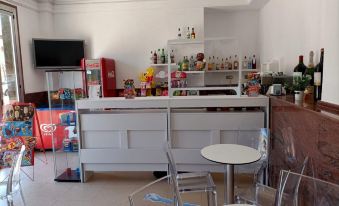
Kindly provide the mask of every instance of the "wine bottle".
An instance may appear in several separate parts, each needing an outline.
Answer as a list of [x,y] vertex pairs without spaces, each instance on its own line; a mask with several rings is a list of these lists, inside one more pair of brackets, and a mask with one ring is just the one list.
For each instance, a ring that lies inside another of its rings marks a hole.
[[175,58],[173,49],[170,54],[171,63],[175,63]]
[[160,60],[161,58],[161,63],[164,64],[165,64],[166,60],[164,49],[162,49],[161,55]]
[[248,69],[248,63],[247,58],[245,55],[243,62],[242,61],[243,65],[242,69]]
[[315,100],[321,100],[322,92],[322,88],[323,74],[323,70],[324,54],[324,50],[322,47],[321,52],[321,54],[320,61],[315,68],[314,76],[315,94]]
[[196,37],[195,32],[193,27],[192,26],[191,39],[195,39]]
[[216,59],[215,66],[215,70],[219,70],[220,69],[219,58],[218,56]]
[[256,69],[256,64],[257,64],[255,55],[253,55],[252,62],[252,69]]
[[296,79],[300,78],[301,79],[304,74],[305,76],[306,69],[307,69],[303,62],[303,55],[300,55],[299,58],[299,63],[294,69],[293,76],[293,80],[295,83]]
[[310,81],[310,85],[313,86],[314,84],[314,73],[315,67],[313,59],[314,57],[314,52],[312,51],[310,51],[309,58],[309,62],[307,67],[306,74],[311,79]]
[[233,64],[234,70],[238,70],[239,67],[239,63],[237,55],[235,55],[235,59]]
[[157,64],[157,56],[156,49],[153,54],[153,64]]
[[223,57],[221,61],[220,69],[223,70],[225,69],[224,61]]

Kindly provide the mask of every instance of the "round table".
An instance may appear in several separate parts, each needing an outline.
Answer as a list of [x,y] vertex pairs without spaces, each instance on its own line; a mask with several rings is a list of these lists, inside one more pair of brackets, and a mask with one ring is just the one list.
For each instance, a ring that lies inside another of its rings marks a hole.
[[233,144],[217,144],[204,147],[201,151],[201,155],[205,158],[211,161],[223,164],[226,164],[226,167],[224,180],[226,181],[225,188],[225,204],[234,204],[234,165],[240,165],[252,163],[260,160],[261,156],[260,152],[253,148],[241,145]]

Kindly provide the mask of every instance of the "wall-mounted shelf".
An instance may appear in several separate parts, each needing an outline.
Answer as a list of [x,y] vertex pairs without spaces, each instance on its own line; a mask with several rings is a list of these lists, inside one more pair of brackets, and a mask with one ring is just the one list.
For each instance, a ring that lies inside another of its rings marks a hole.
[[204,41],[203,40],[191,39],[175,39],[173,40],[168,40],[168,45],[178,45],[193,44],[202,44],[200,45],[204,44]]

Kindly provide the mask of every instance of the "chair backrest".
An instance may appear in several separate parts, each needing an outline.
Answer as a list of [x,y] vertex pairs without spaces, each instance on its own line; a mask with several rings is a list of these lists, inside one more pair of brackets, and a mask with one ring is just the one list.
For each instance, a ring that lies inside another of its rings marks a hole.
[[22,145],[22,146],[19,153],[16,156],[13,161],[9,175],[7,185],[6,194],[9,195],[18,190],[20,186],[20,174],[21,164],[24,152],[25,152],[25,145]]
[[181,199],[179,188],[179,185],[177,177],[178,172],[176,166],[171,149],[169,142],[166,141],[164,144],[164,148],[169,165],[168,165],[172,183],[174,185],[173,189],[174,188],[178,204],[178,206],[182,206],[183,204],[182,200]]
[[[295,202],[299,202],[298,206],[299,205],[318,206],[318,205],[325,206],[339,205],[339,185],[321,180],[316,178],[296,173],[290,171],[282,170],[280,174],[281,178],[284,179],[279,186],[279,190],[281,190],[281,194],[278,206],[283,205],[292,205],[291,203]],[[298,190],[300,191],[296,197],[292,191]]]
[[[250,147],[258,150],[261,154],[261,160],[265,160],[264,161],[268,160],[269,152],[270,136],[270,132],[268,128],[259,128],[247,129],[239,128],[238,131],[237,140],[237,144],[243,144]],[[243,143],[242,140],[246,140]]]
[[[284,194],[284,190],[289,190],[292,198],[289,198],[290,201],[292,201],[291,204],[298,206],[298,202],[299,188],[301,181],[301,175],[300,178],[295,179],[295,184],[291,185],[287,185],[287,176],[282,173],[283,169],[280,173],[278,186],[279,186],[277,191],[276,198],[276,204],[280,206]],[[296,171],[301,173],[295,173],[297,174],[304,175],[305,171],[306,171],[306,167],[309,162],[309,158],[310,157],[306,156],[301,166],[300,171]]]

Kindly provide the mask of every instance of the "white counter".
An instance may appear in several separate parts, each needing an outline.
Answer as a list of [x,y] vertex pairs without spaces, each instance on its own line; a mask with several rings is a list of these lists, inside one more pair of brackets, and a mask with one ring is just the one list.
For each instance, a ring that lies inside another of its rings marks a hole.
[[265,96],[261,95],[257,97],[239,96],[212,95],[210,96],[205,96],[165,97],[137,97],[133,99],[126,99],[123,97],[108,98],[94,99],[88,99],[78,100],[76,103],[78,109],[90,109],[113,108],[162,108],[191,107],[264,107],[268,106],[269,99]]
[[[265,96],[254,97],[220,96],[190,96],[186,97],[141,97],[133,99],[117,98],[87,99],[75,101],[78,113],[80,137],[80,156],[82,180],[86,179],[85,174],[89,171],[166,171],[168,167],[163,148],[164,141],[170,141],[179,170],[192,171],[200,171],[205,170],[223,172],[222,166],[206,160],[200,156],[200,149],[211,144],[224,143],[235,143],[255,147],[255,141],[260,128],[268,126],[268,117],[269,99]],[[252,107],[259,108],[254,110],[216,111],[208,111],[205,107],[235,107],[248,108]],[[242,169],[238,167],[238,171],[251,171],[247,168]]]

